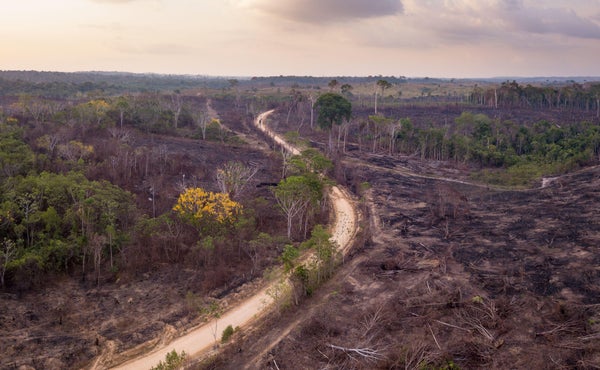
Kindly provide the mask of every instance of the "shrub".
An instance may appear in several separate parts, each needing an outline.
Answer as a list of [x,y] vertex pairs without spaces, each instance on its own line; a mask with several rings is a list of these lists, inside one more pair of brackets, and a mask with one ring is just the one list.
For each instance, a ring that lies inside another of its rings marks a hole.
[[165,361],[160,361],[159,364],[151,368],[150,370],[174,370],[182,368],[183,365],[186,358],[185,350],[178,354],[174,348],[172,351],[166,354]]
[[223,331],[222,334],[221,343],[226,343],[230,339],[234,332],[234,327],[233,329],[232,325],[228,325]]

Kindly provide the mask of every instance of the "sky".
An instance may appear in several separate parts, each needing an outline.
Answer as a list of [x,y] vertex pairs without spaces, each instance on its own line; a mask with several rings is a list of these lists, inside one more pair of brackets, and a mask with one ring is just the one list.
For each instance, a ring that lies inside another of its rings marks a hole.
[[271,76],[275,75],[444,77],[448,78],[570,76],[600,76],[600,0],[108,0],[4,0],[0,12],[0,70],[89,71],[111,71],[222,76]]

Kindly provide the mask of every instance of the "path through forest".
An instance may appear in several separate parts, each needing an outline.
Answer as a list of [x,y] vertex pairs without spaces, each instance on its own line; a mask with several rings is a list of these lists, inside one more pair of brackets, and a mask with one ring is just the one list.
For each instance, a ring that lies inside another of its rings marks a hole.
[[[268,312],[273,302],[273,297],[269,292],[280,282],[276,279],[251,297],[224,313],[217,321],[211,321],[190,331],[186,334],[159,348],[130,360],[113,369],[136,369],[145,370],[157,365],[160,361],[165,359],[166,354],[174,350],[179,353],[183,351],[191,358],[199,357],[203,353],[211,349],[215,344],[215,335],[218,340],[223,330],[229,325],[242,328],[247,327],[255,318]],[[340,187],[332,187],[329,194],[334,208],[335,218],[331,232],[331,239],[338,247],[342,254],[346,254],[349,250],[358,227],[357,214],[349,193]],[[266,133],[277,143],[293,154],[300,154],[299,150],[286,142],[281,137],[270,130],[266,124],[267,117],[274,111],[270,110],[261,114],[255,119],[255,124],[258,128]],[[95,363],[92,369],[101,369],[103,361],[99,359]]]

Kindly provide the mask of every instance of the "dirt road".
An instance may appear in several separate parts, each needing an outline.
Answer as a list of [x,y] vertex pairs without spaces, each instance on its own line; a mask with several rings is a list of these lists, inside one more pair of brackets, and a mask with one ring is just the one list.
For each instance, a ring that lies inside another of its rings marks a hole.
[[267,293],[268,286],[261,290],[251,297],[226,313],[216,322],[216,328],[214,321],[208,323],[193,330],[162,348],[146,354],[139,358],[125,363],[113,369],[141,369],[146,370],[158,364],[160,361],[165,359],[166,354],[175,349],[179,354],[183,350],[189,357],[194,358],[212,347],[215,343],[214,332],[219,340],[223,329],[229,325],[243,327],[260,314],[266,311],[267,307],[272,303],[272,299]]
[[[229,325],[242,328],[250,324],[254,319],[268,311],[273,302],[272,296],[268,294],[269,289],[274,287],[279,281],[275,281],[263,288],[254,295],[228,311],[217,321],[216,328],[214,320],[192,330],[186,334],[165,345],[160,348],[124,363],[113,369],[120,369],[147,370],[165,359],[166,354],[174,350],[178,352],[185,351],[189,357],[194,358],[209,350],[215,343],[215,332],[218,340],[224,328]],[[336,243],[342,254],[346,254],[351,246],[351,242],[357,231],[357,216],[350,197],[345,190],[338,187],[332,187],[330,193],[335,215],[335,219],[331,231],[331,240]],[[266,126],[266,119],[273,111],[261,113],[255,120],[255,125],[269,135],[275,141],[293,154],[300,154],[299,150],[287,143]],[[102,369],[101,362],[97,361],[93,369]]]
[[278,144],[282,146],[282,147],[293,155],[301,155],[300,151],[295,147],[287,142],[280,136],[276,134],[266,125],[266,121],[269,115],[275,111],[271,110],[261,113],[255,120],[255,124],[260,130],[264,132],[270,137]]

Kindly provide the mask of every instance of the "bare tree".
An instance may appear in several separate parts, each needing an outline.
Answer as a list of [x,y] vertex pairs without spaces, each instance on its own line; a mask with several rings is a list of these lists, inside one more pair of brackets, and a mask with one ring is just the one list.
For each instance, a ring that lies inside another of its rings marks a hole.
[[91,250],[93,257],[95,276],[97,287],[100,283],[100,270],[102,259],[102,254],[104,246],[106,243],[106,237],[102,235],[94,233],[89,241],[89,246]]
[[310,126],[312,130],[314,127],[314,107],[316,102],[316,98],[313,94],[309,94],[308,97],[308,99],[310,103]]
[[8,265],[13,259],[16,253],[16,246],[14,241],[5,238],[1,244],[2,249],[0,251],[0,256],[2,259],[0,266],[0,286],[3,287],[5,286],[5,275]]
[[114,103],[115,108],[118,110],[119,114],[119,121],[121,129],[123,127],[124,119],[125,112],[130,108],[129,104],[126,98],[122,96],[121,95]]
[[289,119],[292,112],[295,108],[297,111],[300,102],[303,100],[303,95],[298,91],[294,89],[292,89],[291,101],[290,101],[286,118],[286,124],[289,124]]
[[293,156],[292,152],[287,150],[283,147],[281,147],[282,161],[282,179],[286,178],[287,177],[287,173],[289,169],[290,165],[290,161],[294,155]]
[[226,163],[223,167],[219,168],[216,175],[219,188],[221,192],[226,193],[232,198],[239,197],[250,180],[255,176],[258,171],[258,167],[249,167],[237,161],[231,161]]
[[208,115],[205,111],[201,110],[200,110],[194,114],[194,120],[196,125],[200,128],[203,140],[206,140],[206,132],[208,125],[209,122]]
[[376,82],[375,97],[375,114],[377,114],[378,91],[378,88],[381,89],[381,93],[382,97],[386,89],[392,88],[392,84],[390,83],[386,80],[381,79]]
[[143,187],[147,189],[149,196],[149,200],[152,204],[152,217],[156,219],[156,200],[158,193],[162,190],[163,180],[162,176],[153,176],[143,181]]
[[180,117],[183,105],[183,101],[181,97],[181,95],[179,91],[175,91],[171,96],[171,98],[170,107],[173,113],[173,116],[174,126],[176,130],[178,128],[178,124],[179,118]]

